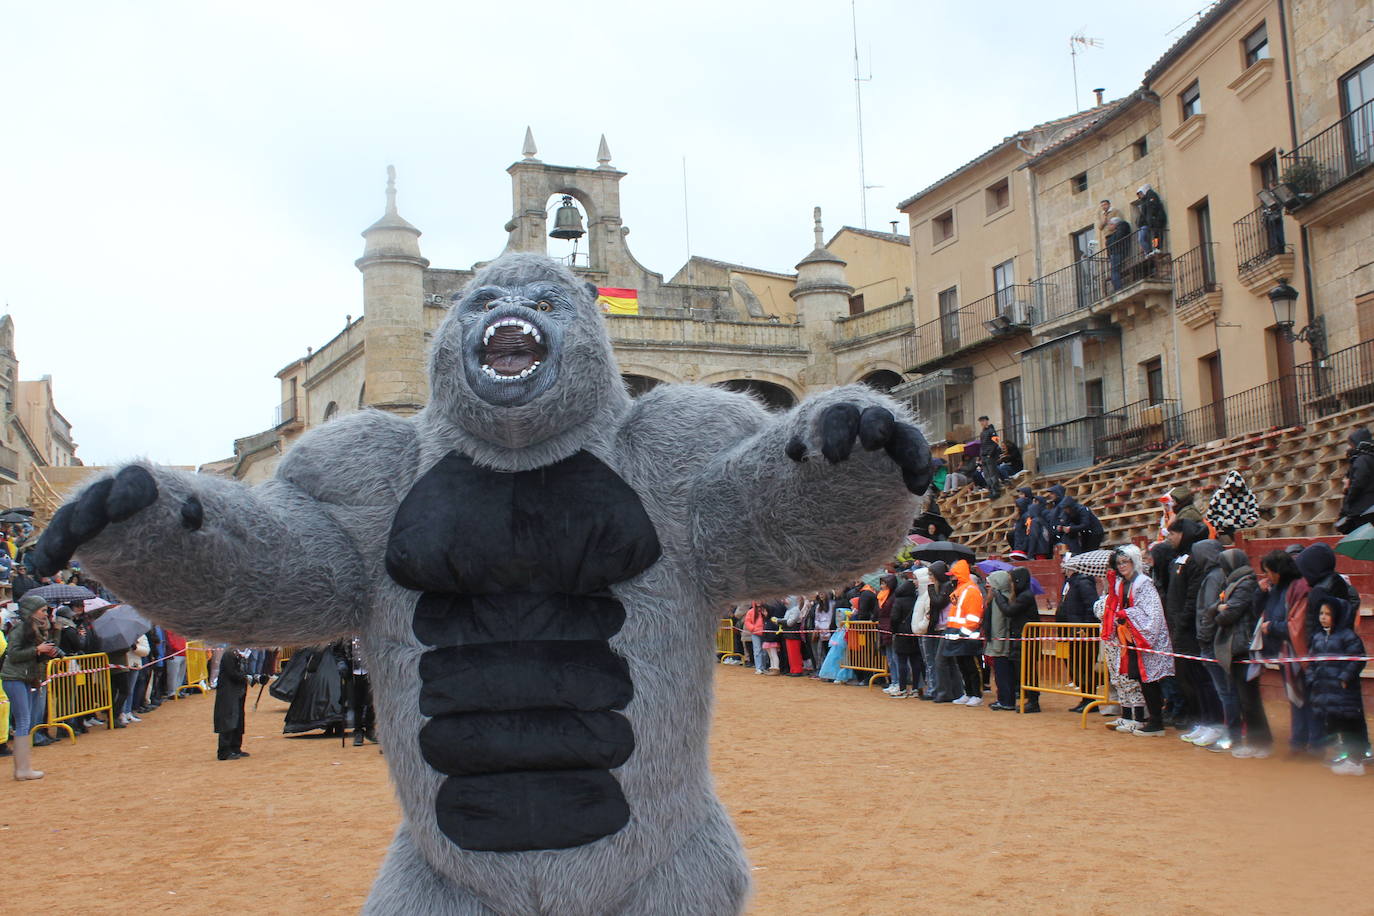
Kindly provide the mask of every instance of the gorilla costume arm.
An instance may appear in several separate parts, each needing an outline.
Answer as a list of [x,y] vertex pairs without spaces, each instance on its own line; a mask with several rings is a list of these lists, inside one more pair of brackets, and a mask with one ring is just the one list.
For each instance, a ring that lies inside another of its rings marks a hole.
[[[689,485],[691,549],[702,586],[714,605],[749,598],[820,589],[871,570],[894,554],[912,519],[921,511],[917,493],[925,493],[931,474],[930,454],[924,439],[900,404],[864,385],[849,385],[811,397],[787,412],[770,414],[753,404],[750,409],[720,405],[675,405],[676,421],[696,430],[715,430],[717,453],[694,472]],[[738,400],[740,396],[721,393],[721,399]]]
[[413,427],[408,421],[371,410],[341,418],[310,432],[283,458],[275,478],[252,489],[236,482],[137,463],[95,481],[57,511],[29,561],[47,572],[63,567],[74,552],[97,579],[150,618],[177,631],[242,645],[298,645],[319,643],[358,629],[371,595],[390,521],[400,500],[395,487],[408,485],[417,456]]

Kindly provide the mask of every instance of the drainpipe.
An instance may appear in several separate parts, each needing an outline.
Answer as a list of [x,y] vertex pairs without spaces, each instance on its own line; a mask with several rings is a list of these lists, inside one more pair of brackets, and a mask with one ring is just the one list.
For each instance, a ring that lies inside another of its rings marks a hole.
[[[1036,177],[1032,169],[1027,168],[1033,237],[1033,250],[1035,269],[1034,278],[1043,277],[1043,270],[1041,250],[1041,242],[1039,230],[1037,198],[1038,195]],[[1023,137],[1017,137],[1016,148],[1029,159],[1034,154],[1023,146]]]
[[[1295,150],[1299,146],[1296,113],[1285,0],[1277,0],[1286,96],[1290,134],[1290,148]],[[1305,299],[1306,323],[1310,326],[1316,323],[1315,300],[1309,251],[1310,245],[1308,228],[1300,225],[1298,252],[1302,264]],[[1311,359],[1315,364],[1321,355],[1314,344],[1309,342]]]

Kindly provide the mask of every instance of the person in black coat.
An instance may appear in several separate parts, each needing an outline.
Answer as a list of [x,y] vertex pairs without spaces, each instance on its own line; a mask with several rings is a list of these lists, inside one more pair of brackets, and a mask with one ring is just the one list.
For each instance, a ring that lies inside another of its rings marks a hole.
[[1260,697],[1258,670],[1244,661],[1250,657],[1250,644],[1265,602],[1247,556],[1242,550],[1231,548],[1221,552],[1217,562],[1226,579],[1217,604],[1204,613],[1215,621],[1214,650],[1218,664],[1228,671],[1235,691],[1240,721],[1231,723],[1230,737],[1235,756],[1267,756],[1272,744],[1272,735]]
[[1105,533],[1101,522],[1089,508],[1079,503],[1075,503],[1063,512],[1062,540],[1073,554],[1099,549],[1105,537]]
[[1002,450],[996,428],[987,416],[980,416],[978,420],[981,426],[979,461],[984,477],[984,483],[991,499],[1000,497],[1002,476],[999,467],[1002,455]]
[[245,724],[245,708],[248,680],[243,667],[243,656],[239,651],[229,650],[222,657],[215,697],[213,725],[215,732],[219,735],[217,760],[233,760],[251,756],[241,749]]
[[[1163,598],[1173,651],[1186,655],[1201,655],[1197,631],[1197,597],[1205,573],[1200,564],[1191,562],[1191,549],[1194,544],[1207,538],[1208,532],[1205,526],[1188,518],[1177,518],[1170,524],[1168,542],[1175,552],[1175,558],[1169,566]],[[1169,699],[1169,715],[1176,724],[1189,720],[1183,727],[1190,729],[1195,720],[1205,722],[1223,721],[1220,699],[1203,663],[1179,657],[1175,662],[1174,680],[1162,687]]]
[[[1011,671],[1020,673],[1022,645],[1020,639],[1027,623],[1036,622],[1039,618],[1039,609],[1031,585],[1031,572],[1023,567],[1017,567],[1010,571],[1014,590],[1014,597],[1005,613],[1009,622],[1010,652],[1009,658]],[[1039,692],[1032,692],[1026,699],[1024,712],[1039,712]],[[1020,699],[1020,677],[1016,676],[1016,700]],[[1010,708],[1015,709],[1015,701]],[[1091,615],[1091,602],[1088,609]]]
[[1374,438],[1368,430],[1362,427],[1355,430],[1350,434],[1347,455],[1349,465],[1346,476],[1346,492],[1340,508],[1337,529],[1342,533],[1348,534],[1366,522],[1374,521]]
[[912,618],[917,596],[915,581],[904,578],[896,588],[892,604],[892,648],[897,663],[895,677],[900,696],[908,697],[918,695],[917,687],[923,682],[925,668],[921,648],[921,638],[912,634]]
[[[1060,603],[1055,615],[1055,620],[1062,623],[1093,624],[1098,622],[1093,609],[1098,597],[1096,582],[1093,577],[1083,572],[1064,568],[1068,574],[1061,592]],[[1085,672],[1090,670],[1098,650],[1097,644],[1088,642],[1070,642],[1068,647],[1069,657],[1069,671],[1074,672]],[[1081,712],[1089,701],[1083,700],[1070,711]],[[1032,694],[1038,704],[1039,692]]]
[[[1364,775],[1363,758],[1370,747],[1363,706],[1359,675],[1365,664],[1361,661],[1331,661],[1309,662],[1305,674],[1308,690],[1307,698],[1315,714],[1324,718],[1326,731],[1331,741],[1339,738],[1343,753],[1332,762],[1333,771],[1345,775]],[[1326,603],[1319,611],[1319,628],[1312,636],[1309,646],[1310,656],[1362,657],[1366,654],[1363,642],[1353,630],[1353,613],[1348,603],[1338,607]]]

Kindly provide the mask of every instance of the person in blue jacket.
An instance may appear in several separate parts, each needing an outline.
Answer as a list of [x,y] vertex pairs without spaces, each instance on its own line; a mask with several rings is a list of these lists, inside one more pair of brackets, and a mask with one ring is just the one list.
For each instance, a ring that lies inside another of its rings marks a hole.
[[1343,659],[1364,657],[1365,653],[1363,642],[1353,630],[1354,611],[1348,602],[1327,602],[1318,609],[1319,627],[1310,640],[1309,651],[1312,657],[1333,656],[1333,660],[1309,662],[1306,672],[1308,699],[1315,714],[1324,717],[1328,741],[1333,744],[1339,742],[1341,752],[1331,763],[1333,772],[1339,775],[1364,775],[1364,758],[1370,747],[1362,700],[1359,675],[1366,662]]

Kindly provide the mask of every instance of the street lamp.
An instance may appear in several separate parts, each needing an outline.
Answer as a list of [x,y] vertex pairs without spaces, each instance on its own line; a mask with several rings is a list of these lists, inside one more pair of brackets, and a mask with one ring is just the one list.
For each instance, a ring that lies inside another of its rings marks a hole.
[[1288,342],[1302,341],[1308,343],[1312,350],[1315,358],[1319,360],[1325,359],[1326,355],[1324,323],[1318,318],[1295,333],[1293,329],[1296,322],[1296,306],[1299,295],[1298,291],[1288,283],[1287,278],[1280,278],[1277,284],[1268,294],[1279,331]]

